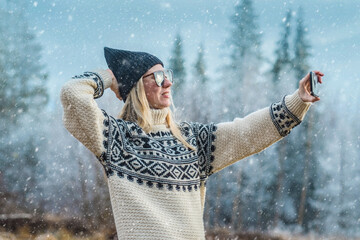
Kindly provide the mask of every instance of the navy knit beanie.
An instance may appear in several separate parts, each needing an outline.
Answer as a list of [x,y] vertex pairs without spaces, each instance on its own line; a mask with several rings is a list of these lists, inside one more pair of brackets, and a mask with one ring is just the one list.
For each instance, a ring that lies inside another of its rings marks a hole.
[[104,53],[107,64],[109,68],[113,73],[116,78],[119,85],[119,91],[121,96],[125,102],[128,95],[132,89],[142,76],[152,67],[157,64],[163,65],[162,61],[156,57],[150,54],[143,52],[135,52],[115,49],[104,47]]

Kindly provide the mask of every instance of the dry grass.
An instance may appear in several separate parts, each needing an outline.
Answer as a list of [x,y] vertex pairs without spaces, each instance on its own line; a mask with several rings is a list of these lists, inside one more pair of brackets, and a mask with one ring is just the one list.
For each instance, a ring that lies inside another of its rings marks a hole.
[[307,235],[296,234],[289,232],[284,232],[262,233],[257,232],[239,233],[231,233],[224,229],[216,229],[210,232],[208,231],[206,235],[206,240],[360,240],[360,238],[353,237],[353,238],[342,236],[321,236],[314,234],[305,234]]
[[78,236],[74,235],[66,230],[60,229],[59,231],[53,232],[44,233],[37,235],[30,234],[30,233],[24,230],[19,231],[16,233],[14,233],[0,232],[0,240],[107,240],[111,239],[106,233],[102,233],[100,232],[87,236]]
[[16,236],[13,234],[12,233],[0,232],[0,240],[12,240],[16,239]]
[[288,234],[282,234],[282,239],[287,240],[360,240],[360,238],[353,238],[341,236],[321,236],[313,234],[301,235],[296,234],[292,235]]

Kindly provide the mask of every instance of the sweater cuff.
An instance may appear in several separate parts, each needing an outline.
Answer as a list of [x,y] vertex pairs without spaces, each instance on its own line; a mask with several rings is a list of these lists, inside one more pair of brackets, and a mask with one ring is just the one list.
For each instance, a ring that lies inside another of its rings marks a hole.
[[285,97],[285,102],[286,106],[290,112],[296,116],[296,117],[302,121],[306,113],[310,107],[311,105],[311,103],[305,102],[303,102],[299,95],[298,90],[297,90],[291,95],[289,95]]
[[100,76],[102,81],[103,81],[104,89],[106,89],[110,87],[112,83],[112,77],[110,73],[106,70],[96,70],[95,72]]

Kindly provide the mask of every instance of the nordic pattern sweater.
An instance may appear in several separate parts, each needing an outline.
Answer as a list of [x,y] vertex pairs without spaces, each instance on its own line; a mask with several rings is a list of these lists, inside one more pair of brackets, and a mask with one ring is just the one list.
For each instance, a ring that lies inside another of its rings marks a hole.
[[208,177],[214,173],[239,160],[263,150],[289,133],[292,128],[300,123],[309,107],[310,103],[304,103],[300,98],[297,91],[291,95],[285,97],[279,102],[251,114],[243,118],[237,118],[231,122],[215,124],[205,124],[184,122],[180,124],[181,131],[187,142],[196,147],[196,151],[184,147],[171,133],[165,124],[166,109],[151,111],[156,125],[150,133],[146,133],[135,123],[112,117],[98,107],[94,99],[100,97],[105,89],[111,87],[111,77],[104,69],[96,72],[87,72],[82,75],[76,76],[64,85],[61,91],[61,98],[64,111],[63,122],[69,132],[95,154],[104,168],[107,175],[112,207],[119,239],[204,239],[203,213],[205,194],[205,183]]

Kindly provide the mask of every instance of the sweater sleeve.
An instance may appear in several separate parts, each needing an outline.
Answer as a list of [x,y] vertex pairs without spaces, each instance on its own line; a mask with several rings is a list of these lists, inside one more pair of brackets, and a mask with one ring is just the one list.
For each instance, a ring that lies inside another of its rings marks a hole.
[[213,156],[209,174],[214,173],[239,160],[263,150],[283,137],[290,133],[291,129],[299,124],[303,119],[311,104],[303,102],[300,97],[297,90],[291,95],[284,97],[281,102],[272,104],[269,108],[265,108],[257,111],[243,118],[237,118],[231,122],[216,124],[215,139],[213,143],[214,147]]
[[82,75],[76,76],[69,81],[65,83],[61,90],[61,100],[63,107],[64,114],[63,115],[63,121],[64,125],[69,132],[99,158],[101,154],[105,151],[103,144],[104,138],[103,132],[104,128],[104,115],[98,106],[94,99],[102,96],[104,89],[109,88],[112,82],[111,75],[105,70],[101,70],[97,72],[86,72]]

